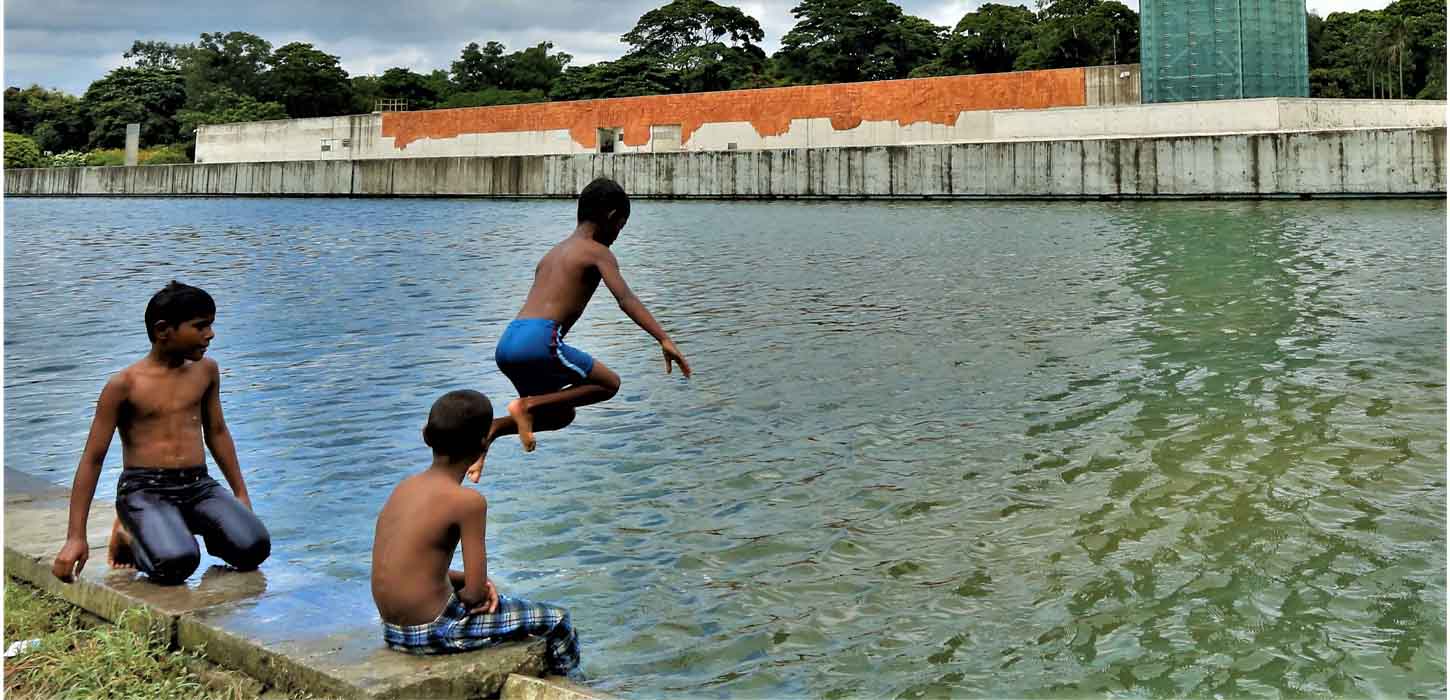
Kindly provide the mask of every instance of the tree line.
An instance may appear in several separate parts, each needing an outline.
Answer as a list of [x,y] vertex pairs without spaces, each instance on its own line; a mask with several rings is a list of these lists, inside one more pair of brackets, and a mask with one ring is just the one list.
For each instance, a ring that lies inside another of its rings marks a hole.
[[[405,100],[410,109],[463,107],[1087,66],[1139,62],[1139,15],[1116,0],[1035,0],[1033,7],[988,2],[947,28],[908,14],[891,0],[802,0],[791,10],[796,22],[771,56],[758,46],[765,36],[758,21],[738,8],[707,0],[675,0],[645,13],[621,39],[629,48],[621,58],[578,67],[549,41],[514,51],[499,42],[469,43],[449,66],[424,73],[397,66],[376,75],[349,76],[337,57],[301,41],[278,46],[247,32],[203,33],[196,42],[183,44],[138,40],[123,56],[130,64],[110,71],[79,96],[37,86],[5,90],[6,166],[119,162],[127,123],[140,123],[142,144],[173,146],[152,152],[150,162],[189,162],[194,129],[206,124],[366,113],[382,99]],[[1312,96],[1445,98],[1445,0],[1398,0],[1383,10],[1307,16]]]

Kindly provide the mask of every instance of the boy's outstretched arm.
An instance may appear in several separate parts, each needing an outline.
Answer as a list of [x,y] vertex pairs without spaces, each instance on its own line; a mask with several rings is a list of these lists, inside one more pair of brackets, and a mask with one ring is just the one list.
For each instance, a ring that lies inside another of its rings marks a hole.
[[619,269],[617,259],[611,251],[604,249],[597,260],[596,265],[606,286],[615,297],[621,309],[639,326],[659,342],[664,355],[667,373],[672,372],[672,362],[678,364],[686,378],[691,377],[691,369],[687,361],[661,326],[625,282]]
[[118,417],[127,393],[127,382],[120,374],[108,380],[100,395],[96,411],[71,490],[66,541],[53,562],[52,573],[63,582],[71,582],[84,567],[88,557],[89,545],[86,539],[87,519],[103,463],[118,421]]
[[[497,606],[497,594],[487,576],[487,562],[485,538],[487,502],[482,495],[472,491],[464,490],[461,497],[463,502],[459,523],[464,562],[463,583],[457,590],[458,598],[471,613],[493,613]],[[450,571],[450,580],[454,580]]]
[[203,399],[202,406],[203,433],[205,441],[214,459],[227,481],[235,497],[249,509],[253,508],[240,468],[235,446],[224,420],[220,399],[220,378],[219,367],[215,361],[208,358],[206,362],[211,376],[211,383]]

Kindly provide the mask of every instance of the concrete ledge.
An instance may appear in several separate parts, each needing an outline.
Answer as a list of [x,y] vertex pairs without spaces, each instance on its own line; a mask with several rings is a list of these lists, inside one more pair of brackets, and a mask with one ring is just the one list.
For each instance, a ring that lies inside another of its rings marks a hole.
[[94,504],[88,519],[89,562],[76,582],[65,585],[51,574],[51,562],[63,542],[67,514],[66,491],[42,481],[20,477],[6,469],[4,562],[7,575],[40,588],[108,621],[157,636],[171,646],[193,650],[217,665],[241,671],[269,686],[325,698],[470,698],[498,696],[510,674],[540,675],[543,671],[543,640],[504,644],[477,652],[434,656],[412,656],[388,650],[381,640],[381,626],[366,581],[345,581],[270,562],[260,571],[238,572],[207,556],[200,570],[180,586],[156,586],[134,571],[109,570],[105,547],[115,510],[110,502]]
[[541,678],[516,675],[510,675],[501,693],[501,700],[610,700],[611,696],[605,695],[558,677],[547,677]]
[[268,595],[194,611],[178,619],[178,646],[199,651],[219,664],[235,668],[278,687],[327,696],[387,698],[431,697],[436,698],[489,697],[499,693],[509,673],[540,674],[543,670],[543,640],[506,644],[473,653],[427,656],[415,656],[387,650],[381,642],[381,626],[366,586],[329,581],[276,595]]

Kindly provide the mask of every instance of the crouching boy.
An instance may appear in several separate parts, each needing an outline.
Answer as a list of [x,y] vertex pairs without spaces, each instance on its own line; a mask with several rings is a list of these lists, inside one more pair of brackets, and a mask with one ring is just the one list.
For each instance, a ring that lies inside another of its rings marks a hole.
[[[254,513],[233,441],[222,414],[219,365],[205,354],[214,335],[215,301],[203,290],[173,281],[153,296],[145,310],[145,322],[152,346],[146,356],[111,377],[102,390],[71,492],[66,542],[52,563],[55,577],[70,583],[88,561],[87,520],[103,463],[115,431],[121,433],[123,468],[116,491],[117,520],[113,526],[108,555],[113,568],[138,568],[157,584],[181,584],[201,563],[195,536],[203,536],[208,552],[240,570],[256,569],[271,554],[270,534]],[[223,488],[206,472],[204,447],[208,448],[232,491]]]
[[[487,575],[485,536],[487,502],[481,494],[460,485],[465,473],[482,459],[493,416],[490,401],[478,391],[452,391],[434,402],[422,437],[434,454],[428,469],[403,480],[392,492],[378,517],[372,558],[371,591],[384,626],[384,639],[390,648],[414,654],[430,654],[465,651],[531,635],[542,636],[547,640],[546,665],[550,673],[576,677],[579,661],[578,641],[566,609],[500,595]],[[464,571],[448,569],[461,539]]]

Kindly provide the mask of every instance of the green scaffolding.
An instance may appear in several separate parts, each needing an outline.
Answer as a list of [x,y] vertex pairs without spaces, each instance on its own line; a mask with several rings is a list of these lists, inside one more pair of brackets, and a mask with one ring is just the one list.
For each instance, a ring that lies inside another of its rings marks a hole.
[[1142,84],[1143,101],[1148,103],[1265,97],[1308,97],[1308,82],[1306,10],[1304,0],[1140,0]]

